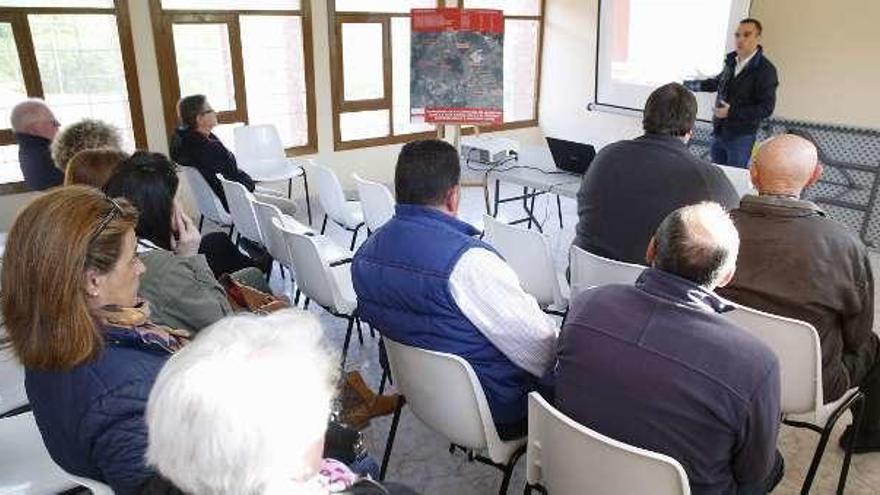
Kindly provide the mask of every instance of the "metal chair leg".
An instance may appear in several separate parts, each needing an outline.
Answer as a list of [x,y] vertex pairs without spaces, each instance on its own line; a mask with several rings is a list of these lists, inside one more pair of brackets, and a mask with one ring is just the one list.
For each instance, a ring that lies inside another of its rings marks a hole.
[[357,328],[359,343],[362,347],[364,343],[364,339],[361,326],[361,322],[359,318],[355,317],[355,321]]
[[320,234],[322,235],[325,233],[328,220],[328,215],[325,213],[321,229]]
[[297,288],[295,292],[294,302],[294,306],[298,306],[301,293],[300,289]]
[[307,175],[304,171],[303,176],[303,184],[304,188],[306,205],[307,209],[308,224],[311,226],[312,224],[312,213],[309,194],[309,189]]
[[499,495],[506,495],[507,493],[511,477],[516,464],[525,451],[526,446],[524,445],[514,453],[508,463],[503,469],[504,474],[499,491]]
[[201,232],[203,228],[204,219],[205,219],[204,215],[200,215],[200,218],[198,227],[198,231]]
[[564,229],[563,220],[563,216],[561,208],[561,200],[559,195],[556,195],[556,199],[558,210],[558,217],[560,229]]
[[353,251],[356,243],[361,225],[359,225],[353,230],[353,234],[351,239],[350,250]]
[[350,341],[355,320],[355,317],[348,317],[348,325],[344,342],[343,347],[343,352],[341,366],[344,368],[346,362],[348,349],[349,349]]
[[841,470],[836,493],[839,495],[843,495],[848,476],[848,472],[850,467],[855,441],[859,434],[864,413],[865,407],[865,396],[859,391],[860,396],[853,405],[853,418],[851,440],[847,446]]
[[304,310],[308,310],[310,299],[309,297],[306,297],[304,301],[304,305],[303,308]]
[[392,422],[387,439],[379,476],[379,481],[384,481],[387,470],[394,441],[398,427],[401,413],[405,401],[405,397],[401,397],[399,400],[393,416]]
[[383,373],[380,382],[378,390],[378,395],[382,395],[384,392],[388,377],[388,371],[383,369]]

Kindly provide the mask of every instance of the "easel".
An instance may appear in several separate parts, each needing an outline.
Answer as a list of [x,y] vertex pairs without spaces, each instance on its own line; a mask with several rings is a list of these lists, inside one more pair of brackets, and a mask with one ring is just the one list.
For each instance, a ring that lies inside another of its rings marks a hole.
[[[444,140],[448,142],[454,146],[456,150],[460,152],[461,146],[462,129],[463,125],[472,125],[474,132],[474,136],[480,136],[480,126],[472,124],[462,124],[446,124],[437,126],[437,139]],[[488,185],[488,170],[483,176],[481,180],[462,180],[460,184],[463,187],[479,187],[483,189],[484,193],[484,201],[488,212],[489,211],[490,199]],[[447,133],[447,127],[452,131]]]

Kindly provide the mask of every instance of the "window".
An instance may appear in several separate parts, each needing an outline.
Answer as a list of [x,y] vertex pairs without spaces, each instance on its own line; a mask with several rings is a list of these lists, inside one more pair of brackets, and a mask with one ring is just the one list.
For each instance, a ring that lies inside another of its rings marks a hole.
[[315,121],[314,80],[312,65],[311,30],[308,1],[290,0],[151,0],[158,59],[176,62],[160,75],[167,129],[174,129],[177,125],[176,105],[181,96],[204,93],[217,113],[220,124],[214,132],[233,150],[232,129],[243,124],[271,124],[276,127],[289,155],[315,152],[317,142]]
[[414,8],[435,8],[442,5],[442,0],[329,0],[330,13],[331,61],[334,120],[334,140],[336,150],[406,141],[418,137],[431,137],[437,134],[433,124],[414,124],[410,122],[409,80],[410,76],[410,10]]
[[44,98],[62,125],[88,117],[106,121],[120,128],[125,148],[145,147],[146,141],[135,69],[127,0],[40,0],[0,0],[0,123],[0,192],[16,192],[24,190],[13,131],[8,127],[10,111],[15,104],[28,97]]
[[[443,0],[328,0],[330,23],[330,36],[334,121],[334,141],[336,150],[393,143],[435,136],[435,125],[410,122],[410,10],[414,8],[435,8],[444,6]],[[505,20],[504,99],[504,124],[487,130],[532,126],[537,125],[537,112],[543,5],[542,0],[462,0],[463,8],[487,8],[504,10]],[[449,7],[455,6],[455,1],[447,0]]]

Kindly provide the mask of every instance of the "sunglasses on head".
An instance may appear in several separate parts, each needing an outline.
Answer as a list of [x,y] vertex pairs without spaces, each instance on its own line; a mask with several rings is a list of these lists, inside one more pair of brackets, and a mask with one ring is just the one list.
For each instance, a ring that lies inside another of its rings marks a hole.
[[104,214],[102,219],[97,228],[91,237],[90,242],[93,242],[107,227],[112,220],[122,213],[122,209],[114,199],[105,196],[106,201],[110,203],[111,207],[109,211]]

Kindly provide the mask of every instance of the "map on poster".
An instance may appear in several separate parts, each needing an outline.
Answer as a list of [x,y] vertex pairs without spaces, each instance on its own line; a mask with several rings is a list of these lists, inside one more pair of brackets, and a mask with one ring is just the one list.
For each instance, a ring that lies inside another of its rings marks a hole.
[[413,9],[411,17],[411,121],[446,124],[501,124],[503,120],[503,41],[504,20],[502,11],[494,10],[445,8],[441,9]]

